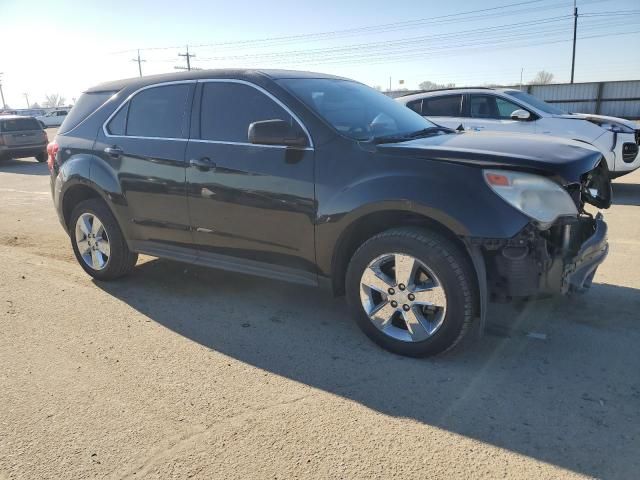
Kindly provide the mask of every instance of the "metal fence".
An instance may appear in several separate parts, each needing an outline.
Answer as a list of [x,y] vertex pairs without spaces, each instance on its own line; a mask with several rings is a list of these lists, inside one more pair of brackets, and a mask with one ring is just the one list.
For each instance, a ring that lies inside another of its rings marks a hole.
[[[640,80],[626,81],[594,82],[584,83],[535,85],[523,86],[523,90],[543,100],[569,112],[600,114],[631,119],[640,119]],[[512,88],[520,88],[518,85]]]

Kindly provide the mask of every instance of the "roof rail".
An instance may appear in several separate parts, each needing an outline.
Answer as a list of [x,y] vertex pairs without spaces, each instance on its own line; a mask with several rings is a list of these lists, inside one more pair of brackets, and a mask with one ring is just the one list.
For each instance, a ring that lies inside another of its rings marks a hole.
[[459,90],[475,89],[486,90],[493,90],[496,88],[500,88],[502,87],[497,87],[475,86],[468,86],[464,87],[457,87],[441,88],[430,90],[425,90],[413,91],[406,94],[399,96],[402,97],[416,94],[436,92],[440,91]]

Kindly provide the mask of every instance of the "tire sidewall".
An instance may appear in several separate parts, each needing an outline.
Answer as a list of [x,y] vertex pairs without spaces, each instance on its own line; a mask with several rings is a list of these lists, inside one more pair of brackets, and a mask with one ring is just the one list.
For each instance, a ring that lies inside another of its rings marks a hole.
[[[123,257],[130,252],[122,250],[123,241],[121,233],[114,216],[102,200],[96,199],[89,199],[78,204],[72,212],[69,229],[71,242],[74,253],[78,262],[85,271],[91,276],[99,280],[109,280],[118,276],[120,267],[123,261]],[[108,258],[106,267],[100,270],[95,270],[86,264],[79,251],[76,241],[75,235],[76,225],[79,217],[84,213],[89,213],[97,217],[103,225],[109,240],[110,250],[111,255]]]
[[[435,248],[430,247],[417,239],[403,235],[389,235],[374,238],[365,244],[356,252],[349,265],[346,281],[347,301],[357,323],[367,336],[384,348],[402,355],[418,357],[437,354],[450,348],[459,337],[471,311],[471,298],[469,294],[469,283],[463,272],[461,263],[463,259],[457,257],[457,250],[449,251],[449,241],[440,238]],[[429,338],[419,342],[406,342],[392,338],[380,331],[371,321],[363,309],[360,299],[360,282],[362,274],[372,260],[382,255],[393,253],[408,254],[424,263],[438,278],[445,293],[447,302],[445,318],[439,329]]]

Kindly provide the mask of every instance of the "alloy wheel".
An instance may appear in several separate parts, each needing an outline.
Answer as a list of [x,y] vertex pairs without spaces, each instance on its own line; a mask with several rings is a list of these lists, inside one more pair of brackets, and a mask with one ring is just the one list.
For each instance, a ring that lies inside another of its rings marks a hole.
[[447,300],[445,292],[440,281],[433,271],[421,261],[407,254],[391,253],[379,256],[370,262],[361,277],[360,296],[362,307],[372,323],[385,334],[397,340],[408,342],[417,342],[425,340],[434,335],[443,324],[446,313]]
[[103,270],[107,265],[111,255],[109,239],[108,235],[102,223],[98,217],[91,213],[84,213],[78,217],[75,229],[75,239],[77,248],[79,253],[86,265],[95,270]]

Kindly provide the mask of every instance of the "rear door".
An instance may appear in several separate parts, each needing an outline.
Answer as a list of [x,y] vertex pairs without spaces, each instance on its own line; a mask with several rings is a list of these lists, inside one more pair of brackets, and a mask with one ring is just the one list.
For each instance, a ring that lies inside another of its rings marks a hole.
[[522,109],[522,107],[499,96],[490,94],[475,94],[473,93],[468,95],[468,106],[467,110],[468,116],[463,123],[465,130],[484,131],[502,131],[522,133],[535,133],[535,126],[534,115],[528,120],[513,120],[510,115],[516,110]]
[[185,184],[185,152],[188,134],[190,112],[195,80],[154,85],[140,90],[111,116],[99,134],[94,149],[118,176],[118,183],[122,191],[123,213],[128,216],[125,227],[131,229],[128,236],[137,242],[146,242],[143,246],[135,246],[149,253],[154,253],[156,249],[168,249],[176,246],[191,247],[192,237],[189,230],[189,220]]
[[297,281],[315,280],[314,225],[315,212],[314,191],[314,154],[310,137],[307,148],[292,148],[251,144],[248,140],[248,127],[254,121],[281,119],[304,130],[302,125],[287,107],[261,87],[240,80],[217,80],[199,82],[191,139],[188,145],[186,158],[195,165],[187,167],[187,186],[192,228],[195,241],[201,251],[203,261],[224,262],[225,256],[245,265],[250,272],[253,268],[268,269],[273,276],[293,274],[300,276]]
[[437,124],[454,129],[461,125],[462,121],[462,108],[463,94],[449,94],[447,95],[431,96],[423,98],[421,108],[421,115],[431,120]]

